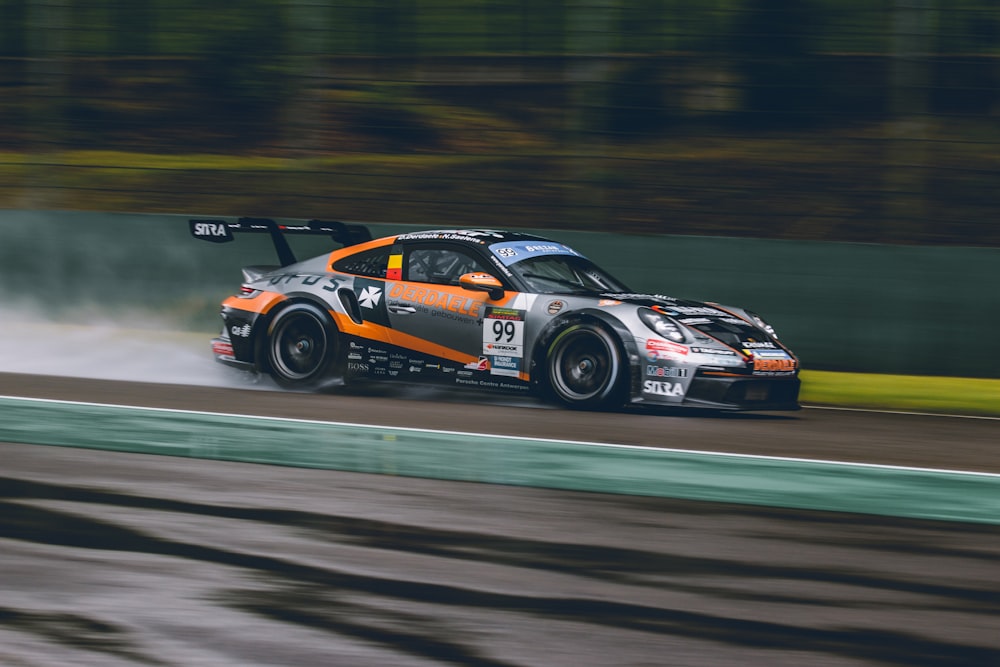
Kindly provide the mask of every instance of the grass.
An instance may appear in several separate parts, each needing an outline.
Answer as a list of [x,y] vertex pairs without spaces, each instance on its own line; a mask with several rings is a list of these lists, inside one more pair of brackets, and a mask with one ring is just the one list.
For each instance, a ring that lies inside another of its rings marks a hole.
[[910,376],[814,371],[801,372],[803,385],[800,399],[803,404],[934,413],[992,416],[1000,416],[1000,379]]

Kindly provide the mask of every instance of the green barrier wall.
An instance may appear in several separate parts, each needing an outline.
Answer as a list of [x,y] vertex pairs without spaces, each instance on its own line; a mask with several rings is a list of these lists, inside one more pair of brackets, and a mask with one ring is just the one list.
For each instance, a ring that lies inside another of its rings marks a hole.
[[[1000,286],[1000,249],[915,247],[675,236],[635,237],[587,233],[554,234],[615,273],[636,290],[746,306],[762,314],[801,357],[806,368],[901,374],[1000,377],[1000,364],[993,359],[992,344],[1000,327],[997,291]],[[112,214],[0,210],[0,297],[7,303],[44,303],[46,308],[65,318],[86,318],[92,312],[142,309],[182,328],[215,333],[218,302],[235,289],[243,264],[274,263],[274,254],[265,236],[245,236],[226,246],[195,241],[188,234],[186,216]],[[294,239],[302,257],[323,251],[326,239]],[[374,235],[412,230],[412,226],[372,224]],[[454,227],[461,224],[453,220],[427,226]]]
[[173,411],[0,397],[0,441],[66,446],[452,480],[674,498],[954,521],[1000,524],[1000,476],[996,475],[882,467],[569,442],[423,431],[396,428]]

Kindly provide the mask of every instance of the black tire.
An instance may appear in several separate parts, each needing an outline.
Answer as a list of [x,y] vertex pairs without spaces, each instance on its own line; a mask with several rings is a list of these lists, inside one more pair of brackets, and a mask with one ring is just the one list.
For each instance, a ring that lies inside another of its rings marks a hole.
[[617,339],[603,327],[589,322],[580,322],[566,327],[557,334],[549,346],[546,360],[548,387],[554,398],[570,407],[585,409],[617,407],[623,403],[623,388],[627,375],[627,368]]
[[278,385],[291,389],[316,389],[328,381],[338,359],[339,347],[338,331],[329,316],[317,306],[307,303],[298,303],[287,307],[278,313],[268,328],[266,342],[267,370]]

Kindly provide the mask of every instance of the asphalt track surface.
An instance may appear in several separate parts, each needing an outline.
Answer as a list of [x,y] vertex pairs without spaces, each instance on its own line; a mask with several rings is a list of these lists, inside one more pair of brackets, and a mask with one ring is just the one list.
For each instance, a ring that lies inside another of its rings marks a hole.
[[[638,665],[1000,665],[1000,527],[449,482],[15,444],[0,446],[0,665]],[[1000,473],[1000,421],[817,410],[783,414],[717,415],[698,413],[579,413],[547,408],[523,399],[499,401],[468,393],[376,389],[317,395],[214,386],[169,385],[0,373],[0,394],[261,415],[951,469]]]

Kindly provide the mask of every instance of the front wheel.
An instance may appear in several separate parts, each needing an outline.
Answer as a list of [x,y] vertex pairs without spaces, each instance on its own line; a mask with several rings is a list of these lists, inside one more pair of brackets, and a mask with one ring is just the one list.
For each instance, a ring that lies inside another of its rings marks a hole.
[[266,345],[267,351],[268,370],[276,383],[285,388],[314,389],[322,385],[328,378],[331,370],[336,362],[338,350],[338,332],[330,317],[321,309],[311,304],[301,303],[292,305],[278,313],[268,329]]
[[550,345],[547,360],[548,385],[555,398],[570,407],[583,408],[609,407],[622,402],[622,386],[627,374],[618,342],[605,328],[589,323],[580,323],[569,326],[558,334]]

